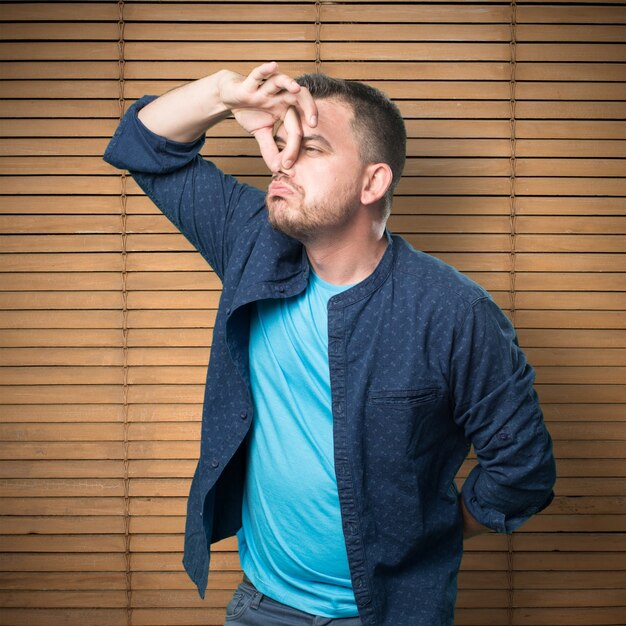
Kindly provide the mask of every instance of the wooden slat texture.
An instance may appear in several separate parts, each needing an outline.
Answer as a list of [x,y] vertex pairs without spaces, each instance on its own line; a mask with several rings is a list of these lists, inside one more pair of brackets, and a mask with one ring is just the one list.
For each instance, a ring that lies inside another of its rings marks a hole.
[[[197,459],[204,384],[221,284],[217,276],[129,177],[126,181],[125,251],[122,244],[121,175],[100,158],[123,110],[144,94],[158,94],[225,67],[244,73],[260,60],[276,59],[290,75],[314,71],[318,33],[322,72],[372,83],[393,98],[405,117],[409,137],[406,172],[396,195],[390,227],[420,249],[440,257],[485,287],[515,324],[520,342],[536,372],[536,387],[554,441],[559,473],[554,503],[512,535],[510,559],[506,536],[487,535],[466,543],[460,575],[455,625],[620,626],[626,613],[626,137],[626,4],[621,0],[520,0],[514,10],[506,1],[392,0],[321,2],[317,29],[315,1],[131,1],[123,3],[124,65],[119,65],[120,8],[117,2],[4,2],[0,14],[0,411],[0,608],[0,625],[218,625],[241,573],[233,537],[215,545],[206,600],[201,601],[181,566],[187,492]],[[201,154],[244,181],[265,189],[269,178],[254,141],[230,118],[209,131]],[[456,476],[461,484],[476,461],[472,454]]]

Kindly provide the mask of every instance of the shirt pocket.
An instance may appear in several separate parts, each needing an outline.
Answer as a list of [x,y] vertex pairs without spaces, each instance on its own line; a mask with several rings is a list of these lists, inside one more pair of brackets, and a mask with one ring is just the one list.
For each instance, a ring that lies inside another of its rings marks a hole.
[[445,430],[445,395],[442,389],[436,386],[429,386],[418,389],[373,389],[368,393],[366,414],[368,438],[373,446],[380,452],[380,456],[392,463],[401,463],[420,457],[429,451]]
[[404,563],[415,556],[418,544],[425,540],[429,526],[427,509],[436,505],[439,482],[440,446],[436,445],[442,435],[437,424],[441,422],[442,408],[446,402],[446,393],[437,386],[428,385],[418,389],[371,389],[366,398],[365,421],[364,454],[370,478],[368,485],[368,505],[377,520],[382,520],[377,526],[376,533],[385,547],[385,561],[396,564]]
[[392,409],[400,409],[407,407],[415,406],[431,402],[437,398],[440,394],[440,390],[435,387],[416,390],[374,390],[369,393],[368,399],[370,403],[375,406],[387,406]]

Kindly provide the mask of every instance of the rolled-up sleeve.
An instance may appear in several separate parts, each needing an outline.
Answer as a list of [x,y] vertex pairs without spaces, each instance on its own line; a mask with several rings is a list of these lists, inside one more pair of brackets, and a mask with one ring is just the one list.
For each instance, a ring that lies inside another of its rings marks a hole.
[[469,512],[482,524],[498,532],[512,532],[533,514],[542,510],[552,501],[556,472],[551,439],[546,427],[534,387],[534,372],[518,344],[515,332],[509,320],[491,298],[486,296],[476,299],[465,313],[455,337],[452,362],[452,390],[454,398],[454,417],[474,447],[478,461],[463,484],[462,495]]
[[176,142],[156,134],[146,127],[139,119],[137,115],[139,111],[156,98],[156,96],[143,96],[132,105],[121,120],[103,155],[104,160],[115,167],[137,173],[162,174],[172,172],[183,167],[197,155],[205,142],[204,136],[200,137],[195,141],[186,143]]
[[230,255],[235,247],[237,238],[251,219],[260,214],[264,207],[264,193],[254,187],[242,183],[220,171],[213,163],[202,158],[199,153],[204,143],[204,137],[188,143],[176,142],[155,134],[143,124],[136,114],[156,96],[144,96],[132,105],[122,119],[103,156],[104,161],[120,169],[127,169],[144,192],[174,225],[204,257],[222,279]]

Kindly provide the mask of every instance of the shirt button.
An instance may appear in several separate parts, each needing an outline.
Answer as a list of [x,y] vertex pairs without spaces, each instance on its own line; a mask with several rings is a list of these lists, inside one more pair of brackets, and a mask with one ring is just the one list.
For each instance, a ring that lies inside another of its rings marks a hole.
[[240,414],[240,418],[243,420],[246,420],[247,418],[247,411],[243,410]]
[[343,412],[343,404],[341,403],[337,403],[336,407],[336,411],[338,415],[341,415]]
[[215,469],[219,467],[219,462],[217,459],[213,459],[211,463],[211,467]]

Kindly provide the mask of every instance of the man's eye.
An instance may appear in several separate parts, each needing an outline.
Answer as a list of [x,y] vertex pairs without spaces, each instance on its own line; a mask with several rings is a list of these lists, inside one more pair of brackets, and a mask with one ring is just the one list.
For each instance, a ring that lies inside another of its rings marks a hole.
[[319,149],[313,146],[306,146],[305,149],[306,152],[311,154],[313,153],[317,153],[321,152]]

